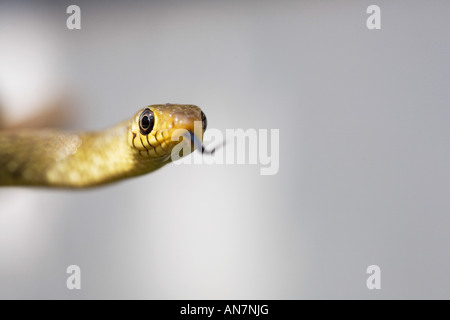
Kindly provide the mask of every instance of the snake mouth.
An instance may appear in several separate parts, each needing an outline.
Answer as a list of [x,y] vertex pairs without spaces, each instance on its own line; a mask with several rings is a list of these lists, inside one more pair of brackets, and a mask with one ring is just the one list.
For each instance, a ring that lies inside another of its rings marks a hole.
[[[194,149],[202,150],[200,151],[203,153],[208,153],[210,152],[206,152],[205,148],[202,141],[191,131],[188,131],[190,138],[192,145],[193,143]],[[213,149],[212,154],[214,151]]]
[[[189,131],[188,132],[190,136],[191,142],[194,146],[194,149],[197,150],[201,150],[201,152],[202,154],[213,155],[215,154],[216,147],[213,148],[209,150],[206,150],[205,146],[201,139],[198,138],[193,132]],[[222,147],[224,144],[223,142]]]

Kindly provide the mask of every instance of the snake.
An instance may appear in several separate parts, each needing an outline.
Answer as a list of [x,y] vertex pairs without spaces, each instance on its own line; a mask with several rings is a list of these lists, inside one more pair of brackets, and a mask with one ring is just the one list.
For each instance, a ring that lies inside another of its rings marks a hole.
[[[56,188],[86,188],[103,185],[150,173],[172,162],[172,153],[177,145],[183,141],[189,141],[189,149],[183,148],[179,154],[182,158],[200,147],[205,151],[202,145],[195,142],[202,141],[207,125],[206,115],[198,106],[185,104],[166,104],[150,105],[140,110],[131,118],[104,130],[94,131],[72,132],[53,128],[35,129],[20,129],[0,130],[0,186],[34,186]],[[180,129],[188,134],[191,139],[180,139]]]

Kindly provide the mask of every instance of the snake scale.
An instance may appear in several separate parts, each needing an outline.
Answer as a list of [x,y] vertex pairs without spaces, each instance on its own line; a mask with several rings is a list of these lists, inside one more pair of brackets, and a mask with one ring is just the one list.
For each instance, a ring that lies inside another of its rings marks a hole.
[[[73,133],[54,129],[30,130],[25,129],[0,131],[0,186],[37,186],[71,188],[83,188],[101,185],[127,178],[142,175],[156,170],[172,161],[171,152],[180,139],[172,139],[177,129],[183,129],[191,135],[191,145],[189,150],[193,151],[196,146],[194,140],[201,141],[206,127],[206,116],[200,108],[193,105],[171,104],[160,104],[149,106],[139,111],[130,119],[103,131]],[[200,134],[194,135],[196,122],[201,124]]]

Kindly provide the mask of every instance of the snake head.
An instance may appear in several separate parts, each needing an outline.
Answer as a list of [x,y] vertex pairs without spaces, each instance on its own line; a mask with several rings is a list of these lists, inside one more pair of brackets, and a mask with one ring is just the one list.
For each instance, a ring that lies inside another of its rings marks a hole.
[[128,142],[131,148],[136,151],[136,156],[162,163],[170,161],[174,147],[180,143],[188,144],[189,148],[183,148],[181,156],[185,156],[201,146],[201,142],[207,126],[207,120],[205,115],[201,109],[194,105],[172,104],[165,104],[151,105],[142,109],[133,117],[128,135]]

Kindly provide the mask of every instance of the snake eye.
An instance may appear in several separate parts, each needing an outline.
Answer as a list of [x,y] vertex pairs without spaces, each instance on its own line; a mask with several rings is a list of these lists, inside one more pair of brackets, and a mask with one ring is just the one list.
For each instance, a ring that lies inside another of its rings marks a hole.
[[140,133],[144,135],[148,135],[153,129],[154,125],[154,116],[153,111],[152,111],[148,108],[144,110],[140,116],[139,123],[140,129]]
[[203,131],[204,133],[207,127],[207,120],[206,116],[203,111],[201,111],[201,114],[202,126]]

